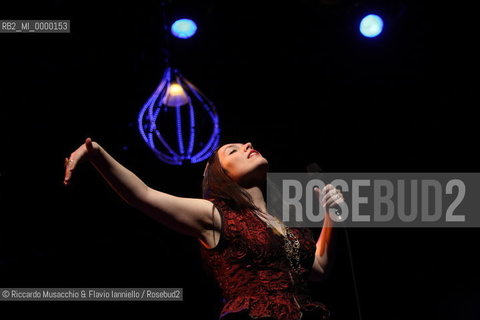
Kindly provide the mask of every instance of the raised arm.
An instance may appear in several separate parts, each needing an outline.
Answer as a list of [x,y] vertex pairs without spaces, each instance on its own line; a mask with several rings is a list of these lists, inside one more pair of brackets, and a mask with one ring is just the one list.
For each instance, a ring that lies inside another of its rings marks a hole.
[[[314,281],[321,281],[325,275],[328,264],[328,259],[331,245],[333,226],[333,222],[328,214],[326,214],[324,220],[322,230],[316,244],[315,258],[309,280]],[[321,205],[325,208],[326,213],[328,213],[331,206],[337,205],[343,202],[343,196],[340,190],[336,189],[332,184],[327,184],[321,192],[318,188],[315,188],[315,192],[321,201]]]
[[218,216],[218,211],[210,201],[201,199],[176,197],[172,195],[155,190],[149,187],[139,178],[132,172],[123,166],[110,155],[97,143],[87,138],[84,144],[71,154],[70,158],[65,160],[65,175],[64,184],[69,185],[72,175],[77,165],[84,161],[89,161],[97,170],[111,187],[125,202],[145,213],[166,226],[180,233],[200,238],[205,235],[205,232],[212,229],[212,212]]

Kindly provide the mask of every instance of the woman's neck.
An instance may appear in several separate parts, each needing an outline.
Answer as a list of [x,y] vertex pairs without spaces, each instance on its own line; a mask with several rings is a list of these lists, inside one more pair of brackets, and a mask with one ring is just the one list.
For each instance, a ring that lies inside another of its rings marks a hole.
[[264,194],[261,188],[257,186],[253,186],[255,187],[245,188],[245,190],[251,197],[253,201],[253,203],[257,208],[263,212],[267,212],[266,204]]

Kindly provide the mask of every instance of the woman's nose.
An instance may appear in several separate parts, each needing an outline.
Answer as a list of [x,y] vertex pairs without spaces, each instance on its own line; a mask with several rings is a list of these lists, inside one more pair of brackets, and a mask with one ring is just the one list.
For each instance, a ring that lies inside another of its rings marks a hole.
[[249,149],[252,149],[253,147],[251,143],[249,142],[245,143],[243,146],[245,151]]

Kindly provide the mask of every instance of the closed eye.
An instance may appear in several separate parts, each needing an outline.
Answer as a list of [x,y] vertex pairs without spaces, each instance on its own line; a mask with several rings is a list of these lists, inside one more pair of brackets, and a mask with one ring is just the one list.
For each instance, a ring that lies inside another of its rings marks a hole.
[[230,155],[237,151],[238,150],[234,149],[228,154]]

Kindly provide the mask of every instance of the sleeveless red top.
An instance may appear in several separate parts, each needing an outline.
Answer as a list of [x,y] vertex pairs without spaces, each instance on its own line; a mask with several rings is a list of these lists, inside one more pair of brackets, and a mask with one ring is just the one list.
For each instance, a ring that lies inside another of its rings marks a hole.
[[290,264],[283,247],[284,240],[283,236],[275,234],[272,229],[253,212],[249,211],[242,213],[230,209],[223,201],[210,199],[216,206],[220,213],[222,222],[220,239],[216,247],[210,249],[200,244],[200,251],[205,263],[211,270],[221,290],[225,302],[220,315],[220,319],[231,313],[243,311],[248,313],[250,317],[255,318],[269,317],[279,320],[298,320],[315,313],[316,319],[328,319],[330,313],[327,307],[322,303],[311,300],[308,285],[308,277],[314,263],[316,244],[313,233],[309,228],[290,228],[300,242],[300,270],[298,274],[291,269]]

